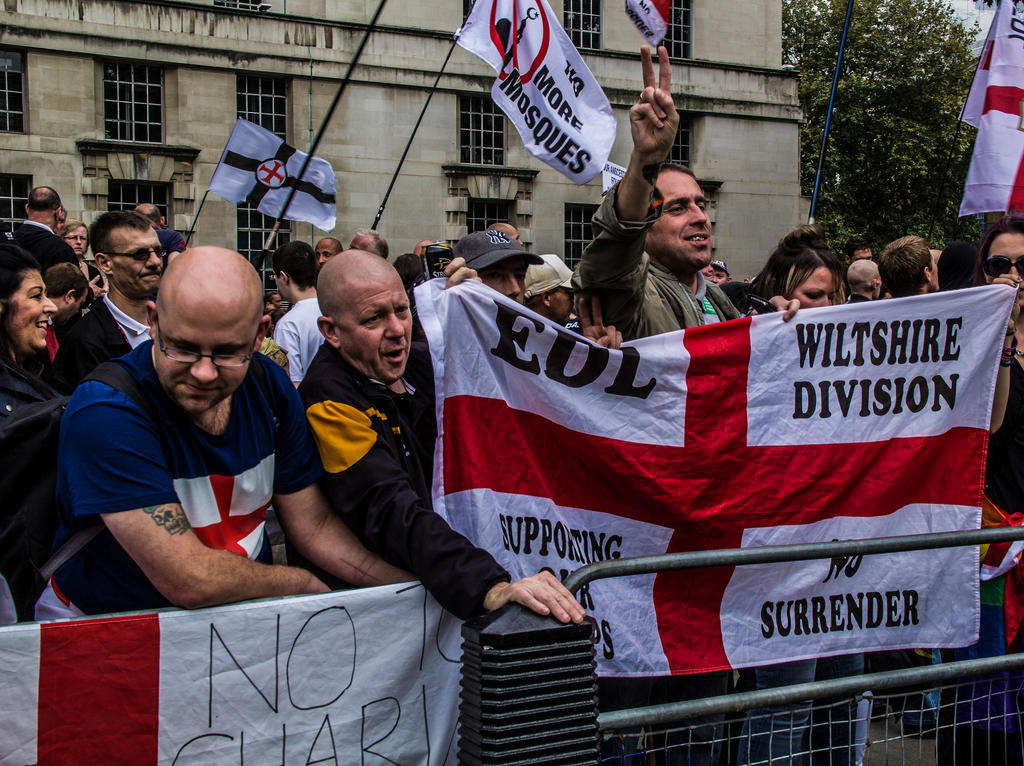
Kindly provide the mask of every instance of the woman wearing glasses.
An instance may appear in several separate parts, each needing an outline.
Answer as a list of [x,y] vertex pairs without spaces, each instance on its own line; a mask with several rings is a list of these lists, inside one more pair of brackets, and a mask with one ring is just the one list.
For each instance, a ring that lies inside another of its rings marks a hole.
[[87,261],[85,257],[89,245],[88,230],[84,222],[76,219],[69,219],[65,222],[63,238],[74,250],[79,266],[89,283],[91,290],[84,307],[87,308],[93,301],[101,298],[107,291],[106,284],[101,273],[94,264]]
[[[1024,514],[1024,318],[1017,319],[1024,294],[1018,291],[1017,305],[1009,322],[999,373],[987,458],[982,527],[997,527],[1011,524],[1015,515]],[[1022,715],[1024,702],[1024,681],[1018,672],[977,678],[958,689],[955,731],[944,749],[950,754],[943,763],[1004,763],[1020,763],[1024,758]],[[1012,593],[1020,593],[1021,564],[1008,556],[1002,561],[993,548],[984,549],[981,570],[981,612],[979,641],[972,646],[952,651],[955,660],[997,656],[1019,651],[1022,627],[1018,618],[1008,623],[1012,615],[1021,613]],[[979,285],[999,283],[1020,286],[1024,281],[1024,215],[1006,215],[988,229],[979,247],[974,283]]]

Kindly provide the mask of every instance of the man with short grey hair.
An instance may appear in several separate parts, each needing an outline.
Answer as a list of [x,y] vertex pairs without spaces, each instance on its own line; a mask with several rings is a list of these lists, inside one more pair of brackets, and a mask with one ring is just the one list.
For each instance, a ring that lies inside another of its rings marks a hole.
[[846,303],[855,303],[876,300],[879,296],[882,284],[877,264],[869,259],[858,259],[851,263],[847,272],[847,281],[850,288],[850,296]]
[[[394,565],[413,572],[444,607],[463,620],[513,601],[563,621],[581,622],[585,611],[549,571],[514,582],[492,556],[455,531],[432,509],[431,478],[436,431],[433,371],[426,344],[413,343],[411,305],[398,271],[389,263],[367,252],[350,250],[328,262],[319,278],[320,328],[325,340],[299,389],[325,472],[321,484],[334,510],[368,547]],[[457,256],[446,269],[450,285],[474,275]]]
[[389,257],[389,250],[388,243],[378,231],[371,229],[357,229],[353,238],[349,246],[349,249],[361,250],[373,253],[385,259]]

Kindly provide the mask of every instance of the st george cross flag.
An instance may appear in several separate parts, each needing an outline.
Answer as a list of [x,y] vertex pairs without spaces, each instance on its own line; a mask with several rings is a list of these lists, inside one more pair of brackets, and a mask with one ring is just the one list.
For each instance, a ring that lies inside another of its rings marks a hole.
[[978,130],[959,215],[963,216],[974,213],[1024,210],[1024,21],[1011,0],[1002,0],[990,28],[972,86],[961,119]]
[[602,171],[615,137],[615,119],[606,96],[545,0],[477,0],[463,26],[457,33],[458,44],[490,64],[498,74],[491,91],[493,101],[515,125],[526,148],[534,155],[578,184],[586,183]]
[[644,37],[649,44],[656,45],[661,42],[666,35],[671,12],[671,0],[625,0],[625,10],[626,14]]
[[0,764],[143,766],[181,764],[266,763],[291,764],[412,763],[434,766],[453,762],[458,700],[460,623],[443,610],[417,582],[283,599],[269,599],[215,608],[98,617],[0,627]]
[[[1000,346],[1015,290],[1001,285],[876,303],[803,310],[788,324],[777,313],[649,337],[612,351],[595,345],[474,281],[445,291],[437,279],[418,288],[416,301],[434,360],[439,434],[435,459],[434,504],[456,529],[493,554],[516,578],[548,567],[560,576],[595,561],[683,551],[725,549],[972,529],[980,527],[983,465]],[[581,602],[599,624],[599,673],[624,676],[694,672],[896,647],[964,646],[978,637],[978,549],[953,548],[884,556],[697,570],[595,581],[581,595]]]
[[208,187],[210,191],[235,204],[247,202],[264,214],[275,218],[280,216],[292,186],[298,189],[284,218],[308,222],[327,232],[333,231],[336,223],[335,195],[336,191],[334,172],[327,160],[314,156],[301,181],[297,178],[307,155],[290,146],[273,133],[251,122],[238,118],[220,162]]

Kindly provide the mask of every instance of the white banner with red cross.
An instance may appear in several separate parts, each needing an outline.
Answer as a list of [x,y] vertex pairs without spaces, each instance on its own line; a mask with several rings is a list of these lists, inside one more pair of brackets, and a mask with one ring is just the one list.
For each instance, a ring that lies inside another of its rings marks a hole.
[[256,602],[192,611],[180,610],[0,627],[0,764],[52,766],[78,764],[141,766],[148,764],[211,764],[414,763],[432,766],[453,762],[460,666],[460,622],[439,607],[417,582],[400,585]]
[[1024,210],[1024,18],[1011,0],[1003,0],[991,25],[961,119],[978,129],[959,214],[963,216],[976,213]]
[[[418,288],[417,302],[434,361],[440,434],[435,455],[434,506],[458,530],[489,551],[516,577],[547,567],[560,576],[590,562],[671,552],[829,541],[978,528],[988,424],[1001,345],[1014,290],[995,286],[897,300],[800,311],[788,324],[773,314],[645,338],[611,352],[549,322],[477,282],[444,291],[437,280]],[[605,675],[629,676],[700,671],[886,648],[963,646],[977,639],[979,609],[977,550],[956,548],[852,559],[709,569],[595,581],[579,595],[599,626],[599,671]]]

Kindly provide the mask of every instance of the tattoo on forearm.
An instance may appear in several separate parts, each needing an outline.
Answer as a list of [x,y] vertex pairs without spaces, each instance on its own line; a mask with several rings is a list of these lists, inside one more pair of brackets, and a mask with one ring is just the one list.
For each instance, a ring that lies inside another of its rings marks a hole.
[[189,522],[182,509],[176,504],[164,504],[160,505],[143,507],[143,511],[150,516],[157,525],[163,527],[169,535],[179,535],[184,534],[191,529]]

